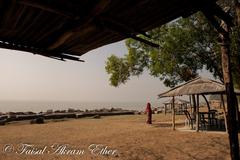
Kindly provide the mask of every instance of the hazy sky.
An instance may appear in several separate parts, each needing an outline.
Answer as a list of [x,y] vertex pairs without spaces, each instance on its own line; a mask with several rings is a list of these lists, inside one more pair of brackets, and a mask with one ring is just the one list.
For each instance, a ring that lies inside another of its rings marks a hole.
[[70,61],[64,62],[36,55],[30,53],[11,50],[0,49],[0,71],[1,75],[0,82],[0,100],[16,100],[49,101],[68,101],[91,102],[136,102],[157,101],[157,94],[166,90],[167,88],[163,86],[162,82],[158,79],[150,76],[146,73],[139,77],[134,77],[124,85],[122,85],[116,88],[109,85],[109,80],[108,82],[109,75],[106,74],[105,69],[105,62],[108,56],[112,54],[118,55],[120,56],[128,52],[123,41],[113,44],[96,49],[85,54],[80,58],[86,61],[85,63]]

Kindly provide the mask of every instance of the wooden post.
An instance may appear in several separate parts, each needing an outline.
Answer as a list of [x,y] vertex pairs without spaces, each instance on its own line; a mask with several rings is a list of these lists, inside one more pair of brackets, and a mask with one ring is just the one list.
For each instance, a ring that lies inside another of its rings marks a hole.
[[166,116],[166,104],[164,104],[164,113]]
[[196,121],[196,102],[195,95],[192,95],[193,105],[193,116],[195,117],[193,117]]
[[[192,96],[192,101],[193,107],[192,106],[192,111],[191,115],[192,113],[191,117],[195,120],[192,125],[192,129],[194,129],[193,125],[194,126],[195,125],[196,127],[196,101],[194,93]],[[195,129],[196,129],[196,128],[195,127]]]
[[175,130],[175,99],[173,95],[172,104],[172,129]]
[[210,110],[210,106],[208,101],[205,95],[203,93],[202,95],[207,104],[208,109],[208,113]]
[[[239,149],[238,130],[238,126],[236,118],[236,110],[238,107],[235,99],[236,97],[233,86],[232,76],[231,73],[230,52],[230,44],[229,29],[230,25],[232,25],[231,21],[231,17],[226,13],[222,12],[222,16],[217,17],[221,19],[222,19],[222,20],[222,24],[220,25],[214,16],[214,13],[207,10],[203,10],[203,12],[208,19],[218,32],[220,36],[221,46],[221,56],[223,75],[227,98],[227,109],[228,113],[227,120],[228,134],[229,138],[230,150],[231,159],[234,160],[239,160]],[[226,24],[223,20],[223,19],[228,22],[228,24]],[[228,17],[228,19],[225,18]]]
[[238,100],[236,94],[235,95],[235,102],[237,106],[236,107],[236,119],[238,123],[238,127],[240,127],[239,124],[240,126],[239,121],[239,111]]
[[192,113],[192,106],[191,95],[189,95],[190,108],[190,113]]
[[237,108],[236,97],[233,86],[231,71],[230,54],[230,42],[229,31],[228,27],[225,23],[223,27],[225,31],[226,32],[220,33],[221,43],[221,55],[223,75],[224,79],[224,83],[226,88],[227,102],[227,108],[228,114],[227,119],[227,123],[229,138],[230,148],[230,152],[232,160],[239,160],[239,149],[238,130],[238,126],[236,118],[236,110]]
[[227,130],[228,126],[227,128],[227,122],[226,111],[224,99],[222,94],[221,93],[221,98],[223,109],[224,116],[224,120],[226,132],[228,132],[228,128]]
[[200,131],[199,130],[199,95],[197,95],[197,99],[196,112],[196,132]]

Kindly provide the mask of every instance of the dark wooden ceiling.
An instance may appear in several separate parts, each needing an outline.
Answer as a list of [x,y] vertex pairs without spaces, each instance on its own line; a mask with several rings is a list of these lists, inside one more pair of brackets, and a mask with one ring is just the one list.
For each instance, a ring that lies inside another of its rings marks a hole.
[[216,0],[0,0],[0,47],[5,48],[26,51],[54,58],[79,60],[73,56],[79,56],[93,49],[131,37],[137,39],[139,34],[145,35],[145,32],[181,16],[188,16],[214,3]]

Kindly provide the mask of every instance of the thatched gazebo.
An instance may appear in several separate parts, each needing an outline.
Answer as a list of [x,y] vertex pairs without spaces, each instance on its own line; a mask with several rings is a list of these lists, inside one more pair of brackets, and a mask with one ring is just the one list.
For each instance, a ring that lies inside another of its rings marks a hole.
[[[175,106],[175,97],[178,96],[187,95],[192,96],[193,104],[195,109],[193,113],[195,117],[196,121],[196,131],[200,130],[199,129],[199,95],[203,96],[207,104],[208,110],[209,113],[211,111],[210,106],[208,101],[205,95],[214,94],[218,95],[217,94],[221,95],[222,102],[223,106],[223,110],[224,116],[225,126],[227,126],[226,119],[226,112],[224,100],[222,95],[226,93],[225,85],[221,83],[210,79],[199,77],[194,79],[175,87],[169,90],[158,95],[159,98],[168,97],[173,97],[172,101],[173,121],[173,129],[175,129],[175,114],[174,110]],[[240,92],[235,90],[236,94],[239,96]],[[195,102],[195,94],[197,99]]]
[[[184,111],[187,110],[188,106],[190,103],[191,102],[181,99],[177,98],[176,97],[174,101],[176,108],[176,114],[183,114]],[[164,107],[164,112],[166,116],[166,112],[170,110],[172,110],[172,108],[173,98],[168,100],[164,102],[163,101]]]

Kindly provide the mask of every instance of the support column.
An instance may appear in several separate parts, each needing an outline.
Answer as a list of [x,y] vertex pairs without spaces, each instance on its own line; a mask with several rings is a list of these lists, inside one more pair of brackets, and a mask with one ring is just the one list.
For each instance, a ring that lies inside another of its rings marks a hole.
[[166,104],[164,104],[164,113],[166,116]]
[[199,130],[199,95],[197,95],[197,99],[196,112],[196,132],[200,131]]
[[228,27],[225,24],[224,30],[225,28],[225,33],[220,33],[221,42],[222,66],[223,71],[224,83],[226,88],[227,102],[227,113],[228,111],[227,120],[227,124],[229,137],[230,149],[231,156],[232,160],[239,160],[239,150],[238,131],[238,126],[236,118],[236,113],[237,105],[236,100],[236,96],[234,91],[232,77],[231,72],[230,53],[230,40]]
[[173,95],[172,104],[172,129],[175,130],[175,99]]
[[227,122],[226,111],[224,99],[222,93],[221,95],[221,100],[223,108],[224,118],[225,127],[227,134],[228,132],[228,127]]
[[[223,75],[227,98],[227,113],[228,111],[227,119],[228,133],[229,137],[230,151],[231,159],[234,160],[239,160],[239,151],[238,130],[238,126],[236,118],[236,110],[238,107],[235,99],[236,97],[233,87],[232,75],[231,74],[230,52],[230,44],[229,27],[233,25],[231,21],[232,17],[229,14],[219,10],[221,14],[219,15],[218,13],[218,18],[222,19],[222,24],[220,25],[215,17],[214,17],[216,14],[213,10],[209,9],[207,10],[203,10],[203,12],[208,19],[218,32],[220,36],[221,46],[221,56]],[[225,23],[227,22],[228,24]]]
[[208,101],[205,95],[203,93],[202,96],[206,102],[208,109],[208,113],[210,110],[210,106]]
[[195,95],[192,95],[193,109],[193,113],[192,111],[193,115],[193,117],[196,121],[196,102]]
[[192,104],[191,95],[189,95],[190,108],[190,113],[192,113]]

